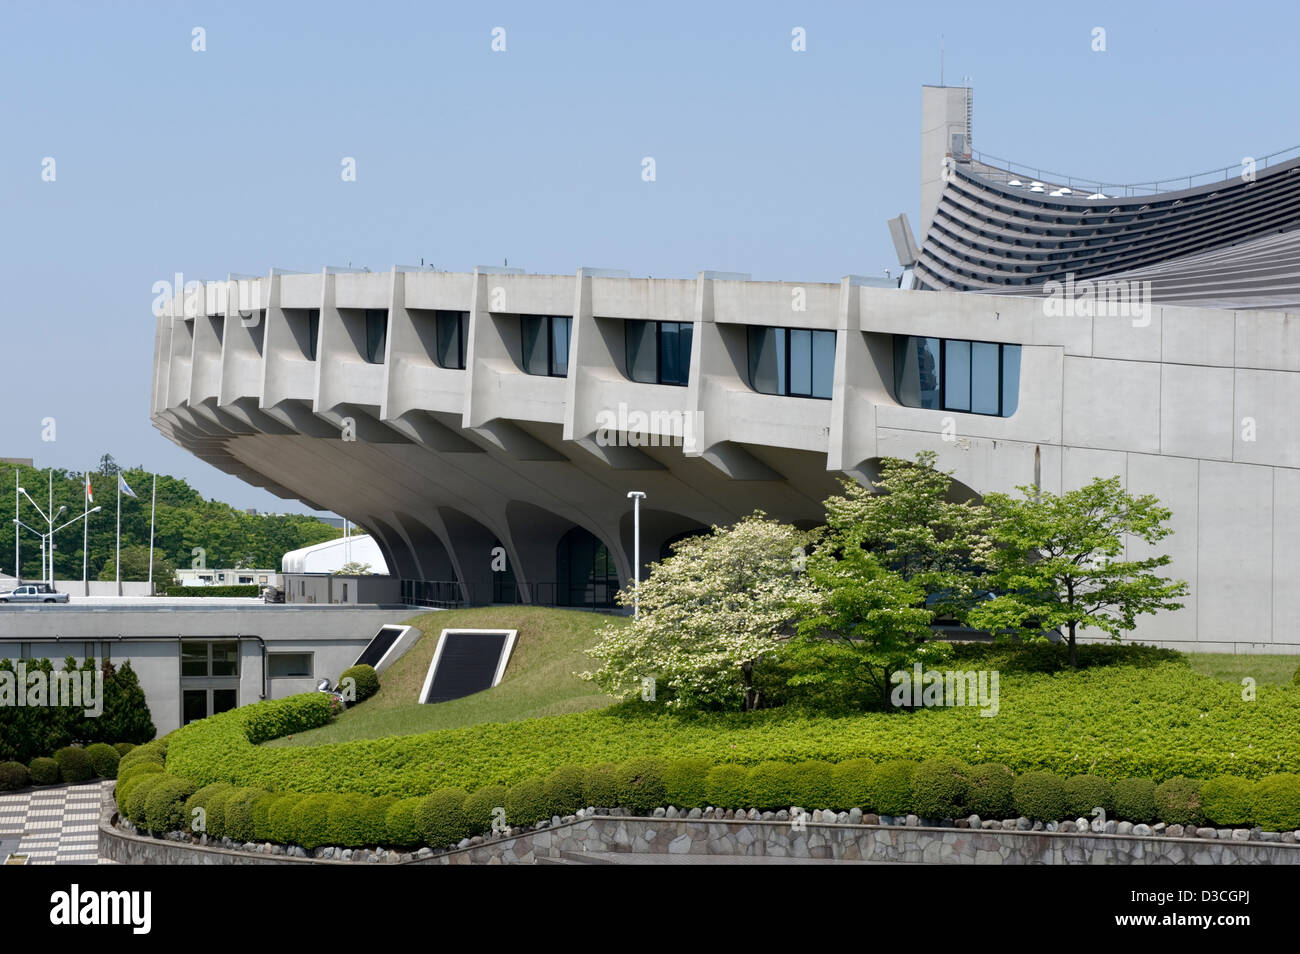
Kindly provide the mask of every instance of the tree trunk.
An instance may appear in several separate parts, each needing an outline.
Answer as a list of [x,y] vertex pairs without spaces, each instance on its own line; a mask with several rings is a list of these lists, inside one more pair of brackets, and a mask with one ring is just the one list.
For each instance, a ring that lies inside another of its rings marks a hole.
[[1069,652],[1069,661],[1071,668],[1078,669],[1076,647],[1076,621],[1070,621],[1069,628],[1068,646]]

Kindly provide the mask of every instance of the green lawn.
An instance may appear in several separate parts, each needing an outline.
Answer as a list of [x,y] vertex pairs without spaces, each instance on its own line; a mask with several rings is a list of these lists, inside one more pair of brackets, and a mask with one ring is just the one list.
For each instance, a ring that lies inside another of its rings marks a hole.
[[[612,618],[601,614],[523,606],[504,606],[427,613],[408,621],[425,635],[381,676],[381,689],[374,697],[342,714],[332,725],[267,744],[281,746],[313,745],[359,739],[399,736],[487,723],[503,723],[583,711],[610,705],[611,699],[575,675],[594,666],[584,651],[598,642],[594,631]],[[518,628],[518,637],[502,683],[492,689],[450,702],[423,705],[416,702],[442,628]]]
[[1289,685],[1300,663],[1300,655],[1243,655],[1208,653],[1189,653],[1188,658],[1193,671],[1240,685],[1243,677],[1252,677],[1261,685]]

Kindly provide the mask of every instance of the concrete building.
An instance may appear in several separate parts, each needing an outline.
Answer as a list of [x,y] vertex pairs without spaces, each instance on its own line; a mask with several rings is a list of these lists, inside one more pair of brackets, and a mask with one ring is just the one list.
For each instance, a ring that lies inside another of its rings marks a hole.
[[[631,490],[644,491],[641,561],[655,560],[678,537],[761,510],[785,520],[812,525],[842,476],[870,479],[880,458],[931,450],[970,492],[1009,491],[1022,484],[1062,492],[1099,476],[1119,475],[1131,491],[1156,494],[1173,511],[1170,571],[1193,587],[1182,611],[1142,619],[1136,638],[1190,649],[1297,652],[1300,642],[1286,608],[1300,562],[1300,426],[1291,409],[1300,398],[1300,320],[1273,307],[1279,296],[1245,278],[1255,253],[1237,259],[1228,250],[1263,240],[1254,229],[1226,228],[1209,248],[1200,218],[1192,245],[1177,241],[1192,196],[1085,199],[1032,185],[987,215],[971,195],[1021,189],[971,150],[969,90],[927,88],[924,94],[922,220],[929,225],[918,247],[904,216],[892,224],[906,287],[848,275],[836,283],[759,282],[704,270],[691,279],[646,279],[589,267],[558,276],[487,267],[457,274],[396,267],[383,274],[337,269],[208,283],[194,295],[174,298],[157,318],[152,413],[161,432],[213,465],[282,496],[348,516],[373,536],[408,603],[517,601],[603,607],[633,574]],[[1183,279],[1165,301],[1140,283],[1135,301],[1057,285],[1085,266],[1094,281],[1176,265],[1203,293],[1189,298]],[[1143,254],[1120,259],[1082,251],[1136,229],[1141,218]],[[1250,222],[1251,191],[1228,182],[1232,222]],[[998,277],[1032,274],[1032,281],[1010,286],[954,270],[965,259]],[[1283,163],[1259,172],[1254,187],[1300,179]],[[1159,235],[1145,226],[1154,200],[1168,218]],[[1187,268],[1186,255],[1219,254],[1216,266]],[[1111,219],[1072,236],[1095,208]]]
[[155,599],[148,605],[12,608],[0,613],[0,659],[51,659],[59,669],[65,657],[120,663],[129,659],[140,681],[160,736],[191,720],[266,698],[279,698],[314,689],[319,678],[329,678],[333,684],[383,625],[400,623],[411,614],[402,607],[296,607],[222,603],[211,605]]

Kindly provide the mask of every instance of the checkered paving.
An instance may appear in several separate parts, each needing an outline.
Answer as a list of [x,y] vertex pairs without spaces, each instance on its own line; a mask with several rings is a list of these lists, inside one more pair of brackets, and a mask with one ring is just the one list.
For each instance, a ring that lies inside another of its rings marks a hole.
[[110,796],[113,783],[110,779],[91,783],[0,795],[0,863],[11,855],[27,855],[27,864],[98,864],[97,827],[104,798]]

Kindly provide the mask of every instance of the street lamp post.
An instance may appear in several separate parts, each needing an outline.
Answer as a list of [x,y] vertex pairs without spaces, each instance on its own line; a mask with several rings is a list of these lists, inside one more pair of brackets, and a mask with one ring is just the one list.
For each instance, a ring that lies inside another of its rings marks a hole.
[[47,582],[52,589],[54,585],[54,534],[58,531],[74,524],[79,520],[88,518],[89,514],[97,512],[102,508],[96,507],[55,528],[55,520],[68,508],[62,504],[57,510],[53,510],[52,498],[50,504],[52,513],[48,514],[40,508],[22,486],[17,488],[19,494],[27,498],[30,504],[47,523],[48,532],[42,533],[22,523],[16,515],[14,522],[41,537],[43,554],[48,553],[48,569],[43,556],[43,571]]
[[629,491],[627,497],[634,500],[634,559],[633,563],[634,575],[634,620],[639,616],[640,548],[640,503],[646,496],[645,492],[637,491]]

